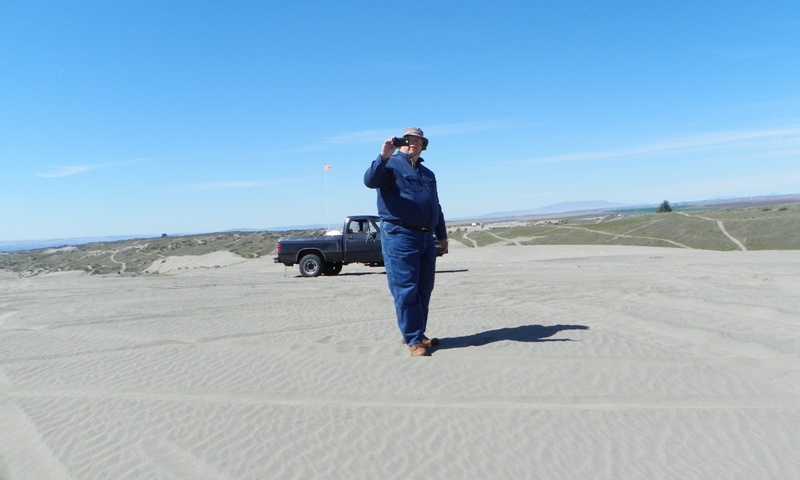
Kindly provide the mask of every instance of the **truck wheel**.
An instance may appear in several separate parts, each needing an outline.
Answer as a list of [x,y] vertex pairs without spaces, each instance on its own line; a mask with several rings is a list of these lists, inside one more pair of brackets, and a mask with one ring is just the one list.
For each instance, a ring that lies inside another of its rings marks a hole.
[[323,272],[324,275],[335,275],[339,274],[342,270],[344,264],[340,263],[329,262],[325,264]]
[[307,254],[299,261],[299,269],[302,276],[307,277],[314,277],[318,276],[323,272],[324,264],[319,256],[314,254]]

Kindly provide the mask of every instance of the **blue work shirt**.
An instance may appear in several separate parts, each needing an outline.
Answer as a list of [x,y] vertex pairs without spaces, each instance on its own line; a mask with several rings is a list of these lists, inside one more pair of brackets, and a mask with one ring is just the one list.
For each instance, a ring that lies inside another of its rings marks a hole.
[[435,175],[431,170],[422,165],[423,159],[419,158],[415,168],[410,161],[410,155],[398,151],[385,161],[379,156],[365,173],[364,184],[370,188],[377,189],[377,201],[378,213],[382,220],[413,228],[425,228],[433,230],[439,239],[447,239],[446,225],[439,201]]

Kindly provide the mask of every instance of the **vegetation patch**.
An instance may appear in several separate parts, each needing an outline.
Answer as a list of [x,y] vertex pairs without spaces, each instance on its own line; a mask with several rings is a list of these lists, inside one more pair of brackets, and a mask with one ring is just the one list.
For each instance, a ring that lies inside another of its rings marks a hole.
[[218,251],[229,251],[246,258],[257,258],[273,254],[279,237],[314,235],[322,233],[316,230],[297,230],[282,232],[232,232],[107,242],[100,242],[71,247],[41,249],[0,254],[0,269],[14,272],[27,276],[60,271],[83,271],[90,274],[141,274],[156,260],[171,256],[202,255]]
[[[629,214],[610,214],[587,218],[520,222],[512,224],[452,227],[448,239],[473,247],[532,245],[630,245],[726,251],[740,249],[739,242],[748,250],[777,250],[800,249],[800,204],[790,204],[703,210],[674,207],[672,212]],[[171,256],[202,255],[218,251],[229,251],[245,258],[258,258],[274,254],[279,237],[322,235],[322,230],[296,230],[282,232],[228,232],[186,236],[93,243],[84,245],[13,252],[0,254],[0,269],[15,272],[23,276],[62,271],[82,271],[92,274],[116,274],[135,275],[144,273],[153,262]]]

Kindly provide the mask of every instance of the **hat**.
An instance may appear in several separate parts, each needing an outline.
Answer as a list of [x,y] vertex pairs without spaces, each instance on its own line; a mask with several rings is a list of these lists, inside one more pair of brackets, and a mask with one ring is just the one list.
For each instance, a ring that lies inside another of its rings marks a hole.
[[409,136],[413,136],[420,137],[423,142],[423,150],[427,149],[428,143],[428,139],[424,137],[424,133],[420,128],[416,127],[411,127],[404,130],[402,136],[404,137]]

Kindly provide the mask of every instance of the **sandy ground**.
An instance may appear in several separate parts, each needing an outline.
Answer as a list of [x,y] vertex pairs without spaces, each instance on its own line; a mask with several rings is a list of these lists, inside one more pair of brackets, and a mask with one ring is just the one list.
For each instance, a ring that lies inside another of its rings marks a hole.
[[800,471],[800,251],[716,252],[635,247],[559,246],[456,248],[440,261],[428,333],[443,341],[431,358],[411,358],[397,331],[383,270],[348,265],[338,277],[303,278],[268,259],[235,261],[223,255],[169,260],[160,270],[170,275],[97,276],[69,273],[22,279],[0,271],[0,479],[363,479],[408,478],[471,479],[798,479]]

